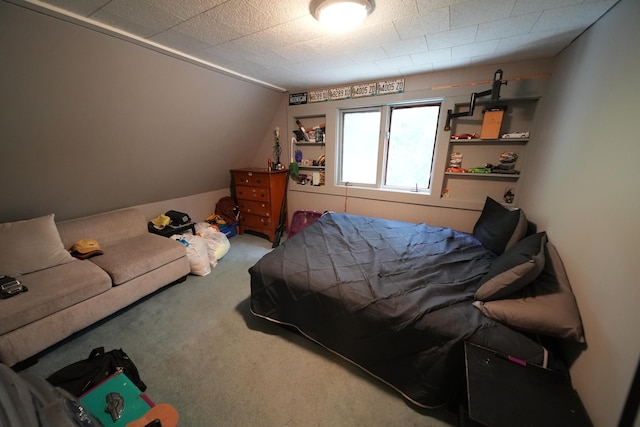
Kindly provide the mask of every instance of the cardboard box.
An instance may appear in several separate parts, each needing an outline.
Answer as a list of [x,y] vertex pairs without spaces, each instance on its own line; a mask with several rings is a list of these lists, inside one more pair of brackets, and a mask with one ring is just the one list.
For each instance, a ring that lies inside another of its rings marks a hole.
[[486,111],[484,114],[483,122],[481,130],[480,139],[496,139],[500,137],[500,133],[501,127],[504,111]]

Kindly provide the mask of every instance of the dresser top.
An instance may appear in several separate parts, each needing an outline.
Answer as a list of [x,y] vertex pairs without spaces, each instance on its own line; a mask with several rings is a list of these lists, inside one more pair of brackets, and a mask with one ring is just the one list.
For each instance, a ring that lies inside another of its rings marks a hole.
[[231,169],[231,172],[242,172],[263,173],[269,173],[273,174],[286,173],[287,171],[286,169],[280,170],[274,170],[270,171],[266,169],[268,168],[248,167],[250,168],[245,168]]

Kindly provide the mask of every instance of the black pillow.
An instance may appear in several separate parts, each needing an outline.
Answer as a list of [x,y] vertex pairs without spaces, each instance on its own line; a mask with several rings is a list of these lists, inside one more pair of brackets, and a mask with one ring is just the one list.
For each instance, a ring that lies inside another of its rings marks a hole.
[[521,209],[508,209],[503,206],[491,198],[487,196],[483,210],[473,229],[473,235],[482,243],[484,247],[499,255],[514,245],[525,236],[527,229],[527,220]]
[[477,300],[486,301],[501,299],[510,295],[525,287],[539,276],[545,266],[545,246],[547,242],[546,232],[542,232],[528,236],[498,257],[492,264],[488,272],[480,282],[481,286],[476,292],[475,296]]

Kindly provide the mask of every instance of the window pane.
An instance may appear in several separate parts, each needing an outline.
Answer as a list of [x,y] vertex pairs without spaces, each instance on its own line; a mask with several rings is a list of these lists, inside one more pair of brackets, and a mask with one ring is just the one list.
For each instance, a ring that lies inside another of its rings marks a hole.
[[343,113],[342,158],[341,181],[345,182],[365,184],[376,184],[381,113],[380,111],[365,111]]
[[430,187],[432,161],[435,145],[435,141],[440,105],[428,105],[397,108],[392,109],[391,116],[390,135],[387,156],[386,181],[385,185],[390,186],[426,189]]

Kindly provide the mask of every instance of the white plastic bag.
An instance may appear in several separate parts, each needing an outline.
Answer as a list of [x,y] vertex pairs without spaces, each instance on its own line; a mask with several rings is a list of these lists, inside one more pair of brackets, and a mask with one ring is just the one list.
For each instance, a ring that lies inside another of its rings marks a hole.
[[191,273],[200,276],[207,276],[211,271],[211,267],[206,242],[199,236],[188,234],[178,235],[170,236],[179,242],[185,244],[187,252],[187,256],[190,264]]
[[217,261],[225,256],[228,252],[230,248],[230,242],[225,234],[211,227],[206,223],[202,223],[205,225],[196,224],[196,231],[205,241],[207,245],[210,262],[212,267],[217,266]]

